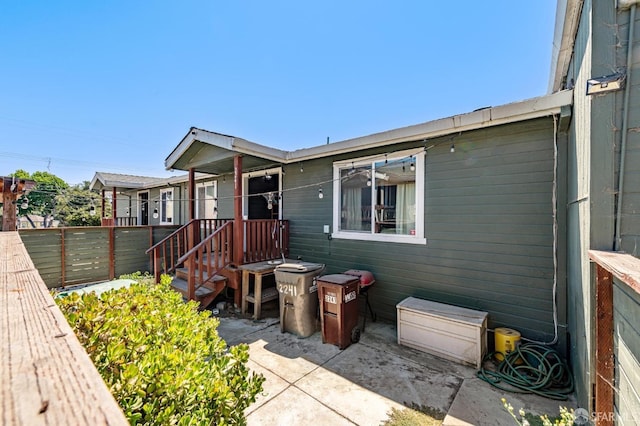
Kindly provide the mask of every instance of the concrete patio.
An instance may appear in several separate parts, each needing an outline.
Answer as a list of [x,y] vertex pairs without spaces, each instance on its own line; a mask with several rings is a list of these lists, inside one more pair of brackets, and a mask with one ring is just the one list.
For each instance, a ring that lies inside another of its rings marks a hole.
[[532,395],[524,395],[499,391],[476,377],[474,369],[409,348],[397,344],[395,324],[382,322],[368,323],[360,342],[342,350],[331,344],[323,344],[320,331],[304,340],[288,333],[281,333],[278,318],[266,318],[259,321],[229,317],[222,317],[218,333],[231,345],[247,343],[251,349],[249,365],[252,370],[265,376],[264,391],[246,412],[248,425],[289,425],[293,424],[340,425],[378,425],[386,420],[393,409],[401,409],[411,406],[446,415],[443,425],[515,425],[514,421],[502,407],[501,398],[505,397],[516,409],[522,408],[535,414],[557,415],[559,406],[576,406],[574,401],[556,401]]

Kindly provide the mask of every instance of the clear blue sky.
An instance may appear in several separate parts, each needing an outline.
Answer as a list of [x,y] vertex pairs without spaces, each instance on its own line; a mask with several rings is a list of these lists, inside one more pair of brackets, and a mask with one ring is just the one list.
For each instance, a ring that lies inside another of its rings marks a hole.
[[211,0],[159,1],[57,1],[4,0],[0,6],[0,175],[6,175],[18,169],[51,171],[72,185],[92,178],[96,171],[170,177],[163,162],[191,126],[229,134],[269,146],[289,150],[338,141],[470,111],[482,107],[499,105],[547,94],[556,3],[552,0],[423,1],[332,0],[312,1],[219,1]]

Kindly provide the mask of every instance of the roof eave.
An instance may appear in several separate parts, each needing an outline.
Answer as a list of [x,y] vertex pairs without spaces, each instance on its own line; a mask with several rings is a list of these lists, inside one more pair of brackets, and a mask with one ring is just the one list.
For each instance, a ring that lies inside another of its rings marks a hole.
[[573,52],[575,41],[584,0],[558,0],[556,11],[555,27],[552,48],[551,68],[548,92],[553,93],[562,89],[564,84]]
[[470,113],[459,115],[361,137],[325,145],[288,152],[286,163],[297,162],[332,155],[367,149],[399,143],[424,139],[426,140],[450,134],[479,129],[557,114],[561,112],[562,106],[571,105],[573,100],[572,91],[568,90],[554,94],[500,106],[478,110]]

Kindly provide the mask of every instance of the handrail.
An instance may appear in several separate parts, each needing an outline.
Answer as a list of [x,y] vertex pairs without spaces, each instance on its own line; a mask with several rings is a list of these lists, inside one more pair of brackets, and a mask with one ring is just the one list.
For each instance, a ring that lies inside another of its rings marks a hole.
[[213,280],[219,272],[232,263],[233,243],[233,221],[228,221],[221,226],[217,227],[214,232],[195,245],[176,261],[176,264],[186,263],[188,272],[187,286],[187,297],[190,299],[195,299],[195,291],[206,283]]
[[176,260],[183,257],[186,252],[196,245],[203,239],[215,232],[215,230],[229,221],[228,219],[193,219],[188,222],[154,245],[146,251],[147,254],[153,252],[152,258],[155,280],[159,281],[161,272],[167,273],[172,272],[183,262]]
[[193,219],[188,222],[167,236],[145,251],[146,254],[148,254],[172,238],[179,233],[186,229],[190,224],[199,219]]

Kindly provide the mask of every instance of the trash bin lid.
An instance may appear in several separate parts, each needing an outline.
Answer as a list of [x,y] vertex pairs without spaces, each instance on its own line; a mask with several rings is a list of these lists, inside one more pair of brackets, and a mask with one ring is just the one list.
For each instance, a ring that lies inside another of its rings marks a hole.
[[360,287],[366,287],[375,284],[375,279],[373,275],[370,271],[351,269],[352,270],[345,271],[344,274],[351,275],[359,277],[360,281]]
[[285,263],[278,265],[275,269],[275,271],[286,272],[300,273],[311,272],[319,269],[324,268],[324,264],[320,264],[307,262],[301,262],[299,263]]
[[349,284],[355,281],[359,283],[359,278],[355,276],[351,275],[341,274],[333,274],[329,275],[318,277],[318,282],[325,282],[334,284],[345,285]]

